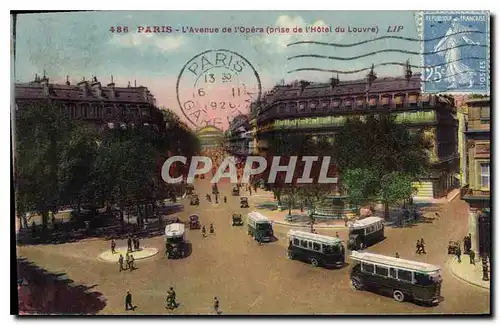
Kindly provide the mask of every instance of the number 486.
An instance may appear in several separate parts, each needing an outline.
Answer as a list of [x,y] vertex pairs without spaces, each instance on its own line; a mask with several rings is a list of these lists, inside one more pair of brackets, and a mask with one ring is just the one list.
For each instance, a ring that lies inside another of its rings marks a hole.
[[440,66],[439,67],[425,68],[425,81],[430,81],[437,82],[437,83],[441,82],[444,74],[444,72],[442,71],[444,68]]

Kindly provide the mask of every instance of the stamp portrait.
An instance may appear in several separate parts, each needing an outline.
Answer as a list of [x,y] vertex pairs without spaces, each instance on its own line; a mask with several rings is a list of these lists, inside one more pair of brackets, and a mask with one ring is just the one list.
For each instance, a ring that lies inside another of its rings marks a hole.
[[466,13],[440,12],[424,12],[422,24],[423,52],[423,88],[425,92],[432,93],[440,92],[461,93],[485,93],[489,91],[489,17],[487,13],[475,12]]

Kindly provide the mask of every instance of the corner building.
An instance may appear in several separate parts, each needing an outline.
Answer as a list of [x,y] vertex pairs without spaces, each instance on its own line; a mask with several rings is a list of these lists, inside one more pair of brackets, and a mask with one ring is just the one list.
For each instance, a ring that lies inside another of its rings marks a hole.
[[490,159],[490,142],[491,138],[490,127],[490,99],[486,97],[482,98],[470,99],[465,102],[466,117],[464,134],[466,139],[463,143],[464,148],[463,165],[465,166],[464,179],[468,182],[461,187],[460,196],[462,200],[466,201],[469,206],[469,232],[472,238],[472,249],[481,256],[490,256],[491,242],[491,210],[490,187],[491,180],[490,171],[491,166]]
[[264,95],[254,112],[257,122],[256,142],[259,146],[258,151],[260,155],[266,155],[267,148],[266,140],[278,133],[287,134],[299,132],[311,135],[333,137],[335,133],[343,124],[348,116],[360,116],[388,112],[396,116],[396,121],[409,123],[412,129],[423,129],[426,136],[432,140],[433,146],[429,153],[429,158],[437,171],[431,175],[422,175],[421,180],[413,185],[418,189],[415,197],[427,199],[443,197],[453,188],[459,186],[455,174],[459,168],[459,163],[457,147],[458,129],[454,99],[450,96],[429,95],[421,93],[421,74],[413,74],[407,66],[406,75],[398,77],[377,78],[372,70],[365,80],[341,81],[337,78],[331,78],[329,83],[312,83],[301,81],[286,85],[277,85]]
[[148,125],[157,127],[161,131],[165,130],[162,112],[156,106],[156,100],[146,86],[135,86],[119,87],[112,81],[104,87],[94,76],[90,82],[84,79],[75,85],[67,80],[65,84],[52,84],[46,76],[36,76],[32,82],[15,84],[15,97],[16,109],[36,109],[36,106],[42,103],[49,103],[60,107],[61,114],[66,114],[70,119],[81,120],[98,131],[104,127],[115,127],[123,125]]

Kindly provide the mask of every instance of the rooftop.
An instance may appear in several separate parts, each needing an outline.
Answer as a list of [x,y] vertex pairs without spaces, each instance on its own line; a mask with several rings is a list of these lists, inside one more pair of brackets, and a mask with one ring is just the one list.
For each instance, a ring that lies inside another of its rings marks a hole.
[[250,212],[248,215],[249,218],[251,218],[257,222],[270,222],[270,220],[266,217],[260,213],[253,211],[255,212]]
[[369,217],[359,220],[357,220],[353,223],[349,225],[349,228],[364,228],[375,223],[384,221],[383,220],[383,219],[379,217],[375,217],[371,216],[373,217]]
[[288,237],[293,237],[305,239],[318,242],[329,245],[334,245],[341,244],[342,242],[339,238],[322,235],[308,232],[294,230],[290,230],[287,234]]
[[172,223],[174,224],[170,224],[165,227],[165,234],[167,238],[173,238],[183,236],[185,231],[185,227],[184,224],[178,223]]
[[421,262],[414,261],[393,257],[386,256],[378,254],[367,252],[362,252],[352,251],[351,255],[351,259],[356,260],[362,262],[372,263],[382,265],[389,267],[395,267],[400,269],[404,269],[410,271],[416,271],[426,273],[431,273],[438,272],[441,268],[441,267]]

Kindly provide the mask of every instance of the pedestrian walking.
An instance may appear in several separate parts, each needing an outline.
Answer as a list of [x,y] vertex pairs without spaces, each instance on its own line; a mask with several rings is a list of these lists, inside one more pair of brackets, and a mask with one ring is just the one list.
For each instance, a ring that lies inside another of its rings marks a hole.
[[469,250],[470,264],[475,265],[475,254],[473,250]]
[[115,239],[112,239],[111,244],[111,248],[112,254],[115,254],[116,253],[115,248],[116,248],[116,244],[114,240]]
[[459,244],[456,251],[456,255],[458,263],[461,263],[461,251],[460,246]]
[[135,260],[133,255],[131,253],[129,261],[129,270],[131,271],[135,269],[134,262]]
[[119,272],[123,271],[121,270],[125,270],[125,268],[123,266],[124,259],[122,254],[120,254],[119,260],[118,260],[120,268],[119,267]]
[[396,258],[400,258],[399,254],[396,252],[395,255]]
[[420,240],[417,240],[416,245],[416,252],[414,253],[418,254],[421,254],[421,247]]
[[421,253],[426,254],[425,247],[424,239],[422,238],[421,237],[420,244]]
[[249,187],[249,191],[250,197],[252,194],[252,189],[253,188]]
[[139,238],[136,238],[136,250],[140,250],[140,242]]
[[216,297],[214,297],[214,303],[213,308],[214,306],[214,310],[216,313],[217,314],[221,313],[219,311],[219,303],[220,305],[218,298]]
[[31,223],[32,229],[32,235],[35,236],[36,230],[36,225],[35,221],[32,221],[32,225]]
[[227,203],[227,197],[225,196],[223,197],[224,203]]
[[167,306],[169,309],[173,309],[177,307],[176,298],[176,294],[173,288],[174,287],[170,287],[170,288],[167,294]]
[[214,227],[212,223],[210,225],[210,233],[213,234],[214,234]]
[[339,238],[339,234],[340,233],[336,232],[336,237]]
[[130,252],[132,251],[132,238],[130,234],[129,235],[127,241],[127,247],[128,245],[127,251]]
[[127,251],[126,255],[125,260],[127,268],[128,270],[130,267],[130,255]]
[[125,298],[125,309],[126,311],[130,310],[134,310],[134,306],[132,304],[132,296],[130,292],[131,291],[127,291],[127,294]]
[[435,215],[437,219],[440,219],[440,216],[436,211]]
[[202,233],[203,237],[206,237],[206,230],[205,226],[202,226]]

